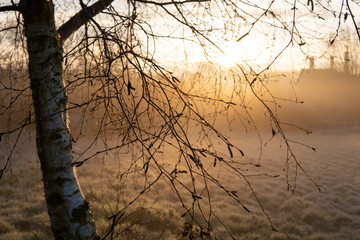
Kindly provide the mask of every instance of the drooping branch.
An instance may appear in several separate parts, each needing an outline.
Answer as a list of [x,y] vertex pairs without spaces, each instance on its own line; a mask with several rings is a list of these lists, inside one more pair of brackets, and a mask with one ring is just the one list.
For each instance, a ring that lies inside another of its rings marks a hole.
[[350,1],[346,0],[346,5],[347,7],[353,22],[355,29],[356,32],[359,40],[360,42],[360,34],[359,32],[360,28],[358,27],[356,22],[354,18],[354,15],[350,7],[349,2]]
[[61,26],[59,27],[58,32],[60,36],[62,44],[72,33],[73,33],[77,30],[87,22],[93,17],[97,15],[100,12],[109,6],[114,0],[100,0],[88,7],[81,10]]

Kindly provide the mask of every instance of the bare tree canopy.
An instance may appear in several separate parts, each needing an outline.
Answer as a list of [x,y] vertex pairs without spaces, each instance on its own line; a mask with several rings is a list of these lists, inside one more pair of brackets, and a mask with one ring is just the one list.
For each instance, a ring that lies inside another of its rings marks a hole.
[[[231,140],[229,128],[251,129],[259,134],[257,123],[263,121],[254,117],[253,108],[259,109],[266,117],[266,129],[272,137],[281,135],[287,154],[284,167],[288,191],[295,193],[297,174],[302,174],[320,191],[320,187],[307,172],[296,156],[292,146],[297,145],[313,148],[285,136],[284,127],[298,127],[280,120],[277,114],[281,101],[302,102],[295,96],[289,100],[277,97],[269,89],[266,75],[271,68],[290,68],[300,70],[309,57],[328,55],[336,47],[343,48],[350,42],[360,42],[357,18],[360,13],[359,2],[354,0],[323,1],[227,0],[121,0],[73,1],[51,0],[11,0],[0,3],[0,68],[2,76],[0,80],[0,144],[8,144],[11,150],[0,171],[0,179],[7,171],[20,137],[35,124],[37,149],[41,167],[47,206],[55,239],[120,239],[131,226],[123,227],[128,209],[157,185],[165,184],[170,187],[184,211],[182,216],[190,219],[183,232],[190,238],[216,237],[218,233],[213,226],[216,221],[234,238],[213,207],[212,191],[221,191],[224,197],[232,198],[243,211],[251,213],[242,194],[228,187],[228,179],[222,178],[219,171],[227,171],[248,187],[272,230],[276,229],[248,178],[254,176],[279,177],[260,173],[262,142],[260,135],[259,159],[244,158],[247,149]],[[141,181],[142,187],[126,194],[126,202],[118,200],[108,220],[108,228],[100,236],[96,231],[91,209],[80,188],[75,170],[105,155],[112,156],[104,165],[115,166],[112,161],[120,156],[121,165],[111,183],[119,182],[119,189],[131,181]],[[74,147],[82,141],[85,146],[79,150]],[[196,224],[198,232],[192,230]],[[311,133],[299,127],[305,133]]]

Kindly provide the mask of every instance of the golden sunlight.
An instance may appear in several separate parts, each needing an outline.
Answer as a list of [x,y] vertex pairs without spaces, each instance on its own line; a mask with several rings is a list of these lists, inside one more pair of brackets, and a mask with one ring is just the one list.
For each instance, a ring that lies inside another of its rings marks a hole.
[[224,52],[218,51],[214,52],[213,58],[214,57],[215,58],[215,62],[220,65],[226,68],[229,68],[235,66],[237,61],[238,62],[241,61],[240,55],[239,46],[236,42],[228,42],[222,46],[221,49]]
[[212,52],[211,57],[214,62],[226,68],[234,67],[238,63],[244,63],[252,60],[254,64],[263,64],[268,62],[268,57],[269,55],[268,51],[264,51],[260,43],[253,39],[245,39],[240,42],[232,41],[228,41],[223,43],[219,45],[221,51],[217,49]]
[[239,60],[236,55],[237,54],[233,53],[223,52],[225,53],[220,53],[217,58],[217,63],[222,66],[226,68],[229,68],[235,66],[236,62]]

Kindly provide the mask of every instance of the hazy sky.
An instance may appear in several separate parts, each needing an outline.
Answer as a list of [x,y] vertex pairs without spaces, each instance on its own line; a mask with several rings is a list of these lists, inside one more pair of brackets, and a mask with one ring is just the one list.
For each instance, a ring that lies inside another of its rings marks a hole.
[[[211,60],[227,67],[237,63],[251,65],[258,70],[266,67],[289,43],[291,39],[291,32],[283,30],[284,26],[290,30],[293,26],[293,8],[294,1],[275,1],[271,4],[271,0],[260,0],[256,1],[237,1],[239,7],[238,11],[239,15],[230,18],[214,8],[221,9],[214,1],[202,4],[212,10],[210,15],[196,4],[190,3],[182,6],[192,24],[204,30],[206,24],[214,25],[214,31],[206,33],[210,40],[221,49],[223,53],[208,41],[203,40],[200,47],[197,38],[193,37],[190,29],[183,26],[158,7],[151,5],[145,8],[144,5],[139,4],[137,11],[142,27],[159,35],[169,36],[172,38],[156,38],[156,42],[148,41],[139,29],[138,33],[150,52],[160,63],[170,66],[184,61],[197,62]],[[314,10],[310,11],[311,7],[306,5],[307,1],[296,1],[296,19],[294,32],[300,33],[301,39],[295,34],[294,41],[282,54],[273,66],[278,69],[293,69],[298,70],[306,66],[306,55],[321,59],[316,62],[327,62],[331,54],[341,58],[343,53],[337,56],[336,47],[330,47],[329,42],[335,37],[339,19],[339,13],[341,9],[342,0],[327,1],[323,0],[314,1]],[[54,0],[57,12],[58,25],[81,8],[77,1]],[[344,22],[344,15],[347,11],[345,5],[342,9],[341,27],[340,32],[350,29],[352,38],[356,39],[353,23],[350,17]],[[121,14],[130,15],[127,0],[115,0],[113,5]],[[276,19],[269,13],[253,26],[252,23],[265,11],[255,8],[254,3],[264,9],[271,5],[270,10],[276,14]],[[360,18],[360,1],[350,1],[353,13]],[[107,19],[103,14],[98,20],[106,26]],[[340,33],[339,40],[348,38],[348,34]],[[11,0],[1,0],[0,5],[10,4]],[[237,40],[251,29],[250,33],[238,42]],[[334,45],[348,45],[343,40]],[[5,22],[4,14],[0,14],[1,21]],[[170,12],[175,12],[174,8],[168,7]],[[300,47],[299,42],[306,43]],[[0,38],[4,35],[0,34]]]
[[[289,32],[279,29],[279,23],[275,21],[270,17],[263,17],[264,23],[257,23],[247,36],[238,42],[239,37],[246,33],[251,27],[251,25],[244,25],[221,36],[212,36],[216,44],[222,49],[224,53],[209,44],[207,49],[209,54],[205,57],[201,48],[195,44],[187,43],[184,45],[171,44],[170,42],[165,42],[160,46],[169,46],[165,49],[173,49],[176,51],[164,51],[158,48],[157,53],[161,59],[169,59],[169,61],[177,62],[183,60],[186,56],[189,60],[194,62],[210,60],[226,66],[234,65],[235,62],[243,64],[247,63],[260,69],[265,67],[288,45],[291,40],[291,36]],[[340,36],[332,47],[329,42],[335,37],[337,28],[339,23],[339,13],[341,6],[341,0],[332,1],[330,6],[324,1],[319,1],[328,9],[325,9],[315,2],[314,12],[309,11],[308,7],[298,2],[296,16],[296,30],[301,34],[302,40],[297,36],[294,37],[294,43],[287,48],[277,60],[274,67],[277,69],[293,69],[298,70],[307,66],[306,56],[314,56],[317,60],[318,66],[326,65],[329,61],[330,55],[334,55],[338,58],[342,58],[343,52],[338,53],[339,45],[349,45],[345,40],[349,38],[349,34],[344,34],[345,31],[351,31],[350,36],[354,39],[353,43],[357,44],[353,23],[349,16],[346,21],[342,20],[347,9],[343,8],[341,21]],[[291,30],[293,21],[293,11],[291,11],[292,5],[284,3],[284,1],[278,1],[273,6],[271,10],[278,14],[286,26]],[[360,15],[359,6],[354,6],[353,11],[358,17]],[[275,27],[269,27],[268,23],[273,21]],[[305,45],[299,46],[300,41],[304,41]],[[253,20],[249,18],[251,24]],[[254,14],[260,15],[260,12]]]

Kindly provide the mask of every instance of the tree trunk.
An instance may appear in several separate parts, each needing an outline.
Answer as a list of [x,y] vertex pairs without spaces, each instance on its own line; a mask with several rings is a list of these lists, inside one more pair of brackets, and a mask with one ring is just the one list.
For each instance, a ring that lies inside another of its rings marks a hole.
[[54,7],[52,1],[42,0],[24,0],[20,2],[24,20],[25,32],[29,57],[29,70],[36,120],[36,137],[38,153],[41,164],[46,201],[48,210],[55,239],[99,239],[95,229],[95,224],[89,210],[89,205],[85,200],[77,181],[73,167],[71,166],[72,158],[71,152],[72,148],[67,120],[66,106],[67,98],[64,87],[62,72],[62,49],[55,26],[54,13]]

